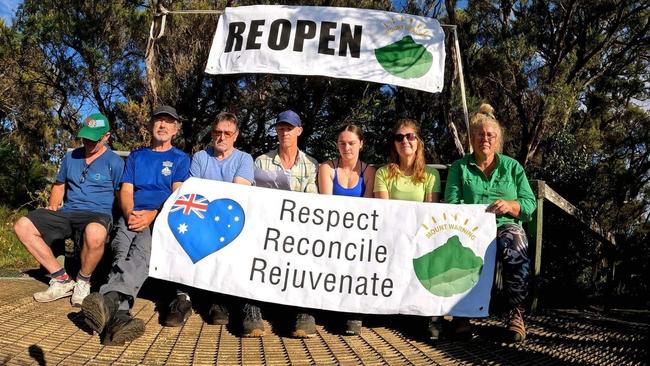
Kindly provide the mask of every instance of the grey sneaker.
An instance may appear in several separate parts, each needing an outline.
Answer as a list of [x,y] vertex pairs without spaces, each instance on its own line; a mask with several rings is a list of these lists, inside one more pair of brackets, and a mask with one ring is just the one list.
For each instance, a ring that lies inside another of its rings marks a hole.
[[443,324],[443,318],[438,316],[434,316],[429,318],[429,320],[427,328],[427,332],[430,339],[435,341],[440,339],[442,334]]
[[346,322],[346,329],[345,334],[348,335],[359,335],[361,334],[362,324],[362,320],[358,319],[348,319]]
[[64,297],[71,296],[75,287],[76,283],[74,280],[63,281],[59,281],[55,279],[51,279],[49,282],[49,286],[46,290],[39,292],[33,294],[34,300],[38,302],[49,302],[57,300]]
[[81,307],[84,298],[90,294],[91,286],[89,281],[77,281],[76,285],[74,288],[73,293],[71,298],[71,302],[72,306],[77,307]]
[[261,337],[265,335],[264,325],[262,317],[260,308],[257,306],[252,304],[246,303],[243,308],[244,316],[242,327],[243,329],[242,336],[247,337]]
[[292,336],[298,338],[310,338],[316,336],[316,331],[315,320],[313,316],[309,314],[305,313],[300,313],[296,316],[296,320],[294,330],[292,333]]

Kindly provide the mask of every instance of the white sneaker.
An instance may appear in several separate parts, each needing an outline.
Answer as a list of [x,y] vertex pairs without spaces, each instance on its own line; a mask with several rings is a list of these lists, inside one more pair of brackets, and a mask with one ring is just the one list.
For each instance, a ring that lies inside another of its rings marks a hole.
[[71,299],[71,305],[77,307],[81,307],[84,298],[90,294],[91,285],[89,281],[78,280],[76,283]]
[[34,293],[33,298],[38,302],[49,302],[65,297],[73,295],[73,289],[75,288],[76,282],[72,280],[65,282],[59,281],[55,279],[51,279],[49,282],[49,287],[45,290],[40,292]]

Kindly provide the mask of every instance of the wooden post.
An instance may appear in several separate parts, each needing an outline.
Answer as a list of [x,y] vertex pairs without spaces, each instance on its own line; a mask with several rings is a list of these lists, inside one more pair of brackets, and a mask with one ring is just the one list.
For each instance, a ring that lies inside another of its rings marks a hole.
[[542,240],[543,218],[543,206],[546,186],[544,181],[535,180],[531,182],[531,187],[536,195],[537,207],[533,215],[532,219],[528,224],[529,257],[531,261],[530,264],[530,314],[536,313],[538,309],[541,267]]

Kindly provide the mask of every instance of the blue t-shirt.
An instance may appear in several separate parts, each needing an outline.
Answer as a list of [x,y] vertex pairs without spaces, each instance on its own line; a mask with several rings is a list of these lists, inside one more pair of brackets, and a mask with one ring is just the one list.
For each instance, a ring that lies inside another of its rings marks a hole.
[[211,146],[205,150],[200,151],[193,155],[190,171],[190,176],[201,178],[229,182],[233,182],[235,177],[240,177],[254,184],[254,163],[251,155],[236,149],[228,157],[223,160],[219,160],[214,157],[214,151]]
[[124,161],[109,148],[88,166],[85,161],[85,149],[81,147],[65,154],[55,182],[65,183],[66,187],[65,201],[61,211],[91,211],[111,215],[116,191],[119,187],[120,180],[124,169]]
[[182,151],[174,147],[169,150],[162,152],[157,152],[148,147],[138,149],[134,151],[129,155],[121,182],[133,184],[134,188],[134,210],[149,210],[158,209],[162,205],[172,192],[172,184],[175,182],[184,182],[189,176],[189,169],[190,161],[189,156]]

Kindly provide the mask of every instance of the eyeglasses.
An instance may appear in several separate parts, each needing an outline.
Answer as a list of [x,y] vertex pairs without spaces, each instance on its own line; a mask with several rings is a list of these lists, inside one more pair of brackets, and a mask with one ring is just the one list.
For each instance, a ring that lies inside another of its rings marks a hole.
[[393,140],[396,142],[402,142],[405,137],[408,141],[412,141],[416,140],[417,136],[415,133],[407,133],[405,134],[394,134],[393,136]]
[[86,179],[89,169],[90,165],[86,165],[83,171],[81,172],[80,183],[84,183]]
[[235,131],[227,131],[214,130],[212,131],[212,135],[215,139],[216,138],[221,136],[225,138],[230,138],[237,132]]
[[474,135],[476,139],[494,140],[497,138],[497,134],[487,133],[488,134],[476,133]]

